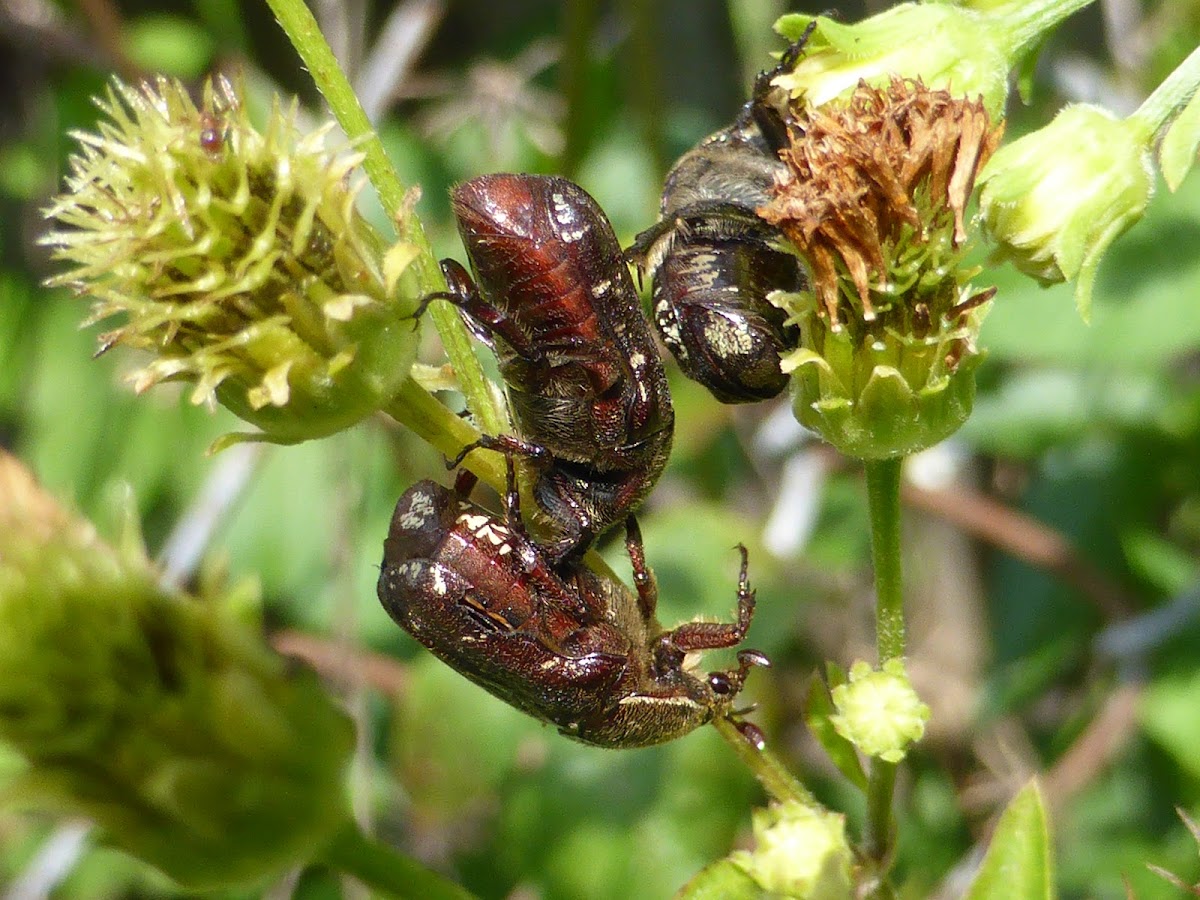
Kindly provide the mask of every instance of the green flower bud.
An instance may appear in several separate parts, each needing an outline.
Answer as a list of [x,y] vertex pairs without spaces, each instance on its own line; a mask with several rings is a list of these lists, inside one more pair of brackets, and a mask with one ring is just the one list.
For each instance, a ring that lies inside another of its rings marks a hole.
[[980,208],[985,228],[998,245],[997,256],[1046,284],[1076,280],[1076,303],[1082,315],[1088,314],[1093,282],[1101,257],[1111,243],[1142,217],[1154,189],[1148,130],[1121,120],[1102,108],[1080,104],[1065,107],[1050,124],[999,149],[980,175]]
[[1008,75],[1011,65],[1013,30],[1006,19],[979,13],[963,6],[934,2],[900,4],[855,24],[845,24],[826,17],[790,13],[776,22],[775,30],[791,40],[797,40],[811,22],[817,23],[794,70],[780,76],[773,82],[805,105],[816,107],[853,92],[862,80],[882,88],[895,76],[918,79],[930,87],[944,89],[959,97],[980,97],[991,117],[1002,117],[1008,88]]
[[358,187],[350,182],[362,155],[334,152],[324,147],[333,123],[305,135],[297,132],[295,104],[286,113],[276,105],[263,132],[253,128],[238,92],[224,79],[206,85],[199,110],[181,84],[161,77],[136,89],[115,80],[99,107],[108,118],[94,134],[76,133],[82,152],[72,159],[67,189],[46,213],[58,226],[43,239],[71,269],[49,282],[95,297],[90,323],[123,315],[122,325],[100,336],[101,353],[118,343],[150,351],[155,357],[130,377],[139,393],[162,381],[190,381],[193,403],[220,403],[263,430],[265,440],[288,443],[339,431],[385,405],[408,375],[416,352],[415,291],[396,288],[415,251],[403,244],[389,248],[354,208]]
[[808,900],[848,900],[852,896],[850,878],[852,855],[846,838],[844,816],[823,810],[813,809],[797,803],[787,803],[756,810],[753,815],[753,827],[756,844],[754,851],[735,851],[729,858],[770,895]]
[[975,341],[991,291],[975,291],[968,282],[977,270],[964,268],[963,259],[969,249],[965,213],[977,169],[999,142],[1000,129],[992,127],[984,107],[898,78],[882,90],[861,83],[851,98],[811,111],[781,156],[790,173],[758,215],[777,226],[809,266],[811,290],[772,298],[800,326],[801,346],[782,358],[783,371],[791,373],[795,416],[846,454],[867,459],[883,459],[920,451],[953,433],[969,415],[974,397],[974,371],[982,358]]
[[912,686],[901,660],[892,659],[885,662],[881,670],[875,670],[865,661],[855,662],[849,673],[849,682],[834,687],[831,693],[836,713],[829,718],[838,733],[865,755],[893,763],[903,759],[910,744],[920,740],[930,716],[930,708],[921,701]]
[[309,673],[293,673],[245,626],[224,611],[224,596],[188,597],[164,591],[145,555],[132,544],[117,549],[101,541],[88,523],[70,517],[39,489],[15,460],[0,454],[0,739],[20,753],[28,768],[4,791],[8,802],[92,819],[112,844],[152,864],[188,888],[207,888],[262,879],[319,854],[348,819],[343,777],[354,745],[351,724]]

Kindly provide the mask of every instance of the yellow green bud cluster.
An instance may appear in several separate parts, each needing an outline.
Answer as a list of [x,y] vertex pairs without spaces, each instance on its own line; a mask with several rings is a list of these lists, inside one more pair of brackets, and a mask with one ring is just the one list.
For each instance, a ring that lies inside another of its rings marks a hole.
[[850,669],[848,682],[834,687],[831,693],[836,713],[829,718],[836,731],[865,755],[893,763],[903,760],[909,746],[921,739],[930,716],[930,708],[921,701],[912,686],[901,660],[893,659],[885,662],[882,669],[876,670],[864,661],[856,662]]
[[752,878],[763,891],[773,897],[803,898],[807,900],[848,900],[852,896],[850,879],[852,855],[846,836],[844,816],[796,803],[785,803],[754,811],[753,817],[754,851],[738,851],[730,855],[730,861]]
[[56,227],[44,240],[71,269],[50,281],[95,298],[90,323],[120,316],[124,321],[100,337],[101,352],[119,343],[151,352],[153,359],[130,377],[139,393],[162,381],[190,381],[193,403],[222,403],[277,442],[293,442],[338,431],[385,405],[409,373],[416,350],[413,291],[397,290],[404,269],[416,253],[402,244],[390,249],[354,208],[359,187],[350,181],[362,155],[327,148],[332,123],[307,134],[299,132],[295,103],[286,112],[276,104],[263,131],[255,128],[237,91],[224,78],[206,85],[199,108],[180,82],[161,78],[135,88],[115,80],[99,107],[106,117],[95,133],[77,133],[81,151],[72,160],[66,190],[46,212]]
[[322,850],[348,818],[343,782],[353,743],[351,724],[309,673],[290,672],[246,625],[225,612],[224,596],[193,598],[162,589],[134,534],[117,548],[102,541],[88,522],[71,517],[43,493],[14,458],[0,454],[0,739],[19,753],[28,767],[3,793],[8,803],[92,819],[112,844],[152,864],[184,885],[200,888],[259,880],[310,858]]
[[975,271],[962,265],[969,246],[965,214],[977,170],[998,145],[1001,129],[993,126],[982,101],[966,101],[912,80],[893,78],[883,89],[861,82],[849,98],[798,113],[801,124],[780,156],[790,172],[758,214],[779,228],[809,266],[811,290],[773,297],[800,327],[801,346],[783,358],[783,371],[791,373],[795,416],[848,455],[879,460],[919,451],[947,437],[965,421],[974,400],[974,371],[982,358],[975,342],[991,291],[977,291],[968,283]]

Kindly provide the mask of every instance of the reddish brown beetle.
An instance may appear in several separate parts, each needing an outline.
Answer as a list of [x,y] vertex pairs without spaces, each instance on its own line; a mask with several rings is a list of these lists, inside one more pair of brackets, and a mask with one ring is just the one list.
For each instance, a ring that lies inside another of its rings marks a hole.
[[627,542],[635,574],[636,596],[620,583],[602,577],[580,563],[556,571],[540,549],[522,533],[512,487],[506,498],[509,525],[465,498],[474,477],[464,472],[455,492],[429,480],[416,483],[398,500],[385,546],[378,591],[382,604],[397,623],[446,663],[499,698],[583,743],[610,748],[640,747],[661,743],[688,733],[718,715],[727,715],[750,667],[769,663],[758,651],[741,650],[736,669],[700,675],[683,668],[686,653],[735,645],[743,640],[754,612],[754,592],[748,587],[745,549],[739,578],[737,623],[688,622],[666,632],[655,621],[656,589],[645,563],[639,531],[630,517]]
[[595,201],[578,186],[562,178],[519,174],[493,174],[472,179],[453,190],[452,203],[462,239],[478,284],[452,259],[442,262],[450,291],[434,295],[453,301],[494,344],[518,435],[486,436],[480,445],[529,456],[537,473],[532,494],[554,529],[546,550],[556,563],[578,559],[596,537],[636,509],[659,477],[670,451],[674,419],[665,372],[613,230]]

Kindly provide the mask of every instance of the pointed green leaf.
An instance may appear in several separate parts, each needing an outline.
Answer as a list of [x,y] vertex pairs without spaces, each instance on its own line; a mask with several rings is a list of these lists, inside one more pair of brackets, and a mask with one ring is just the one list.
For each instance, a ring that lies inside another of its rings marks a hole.
[[748,874],[728,859],[722,859],[700,870],[676,895],[676,900],[758,900],[764,896],[764,892]]
[[[848,780],[865,792],[867,787],[867,778],[853,745],[835,730],[829,718],[834,711],[828,687],[820,678],[813,678],[805,707],[805,719],[810,731],[825,750],[829,757]],[[831,681],[845,682],[845,673],[839,669],[836,674],[831,672]]]
[[1010,803],[1000,819],[979,872],[967,895],[965,900],[1007,900],[1018,897],[1024,900],[1051,900],[1055,895],[1053,884],[1053,870],[1048,821],[1043,799],[1036,781],[1031,781]]

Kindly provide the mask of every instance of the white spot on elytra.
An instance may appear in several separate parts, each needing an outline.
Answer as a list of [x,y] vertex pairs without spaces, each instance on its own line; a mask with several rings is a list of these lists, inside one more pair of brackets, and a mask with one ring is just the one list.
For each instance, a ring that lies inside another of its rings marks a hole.
[[599,298],[608,292],[611,286],[611,280],[607,279],[597,283],[591,288],[591,292],[594,298]]
[[[580,225],[575,208],[569,203],[561,193],[554,192],[551,196],[553,215],[555,221],[560,227],[560,236],[564,242],[570,243],[578,240],[586,234],[589,227],[586,223]],[[576,226],[571,228],[566,226]]]
[[706,343],[715,348],[721,356],[739,355],[751,352],[754,348],[754,341],[745,322],[740,320],[735,324],[723,318],[714,318],[707,322],[704,329],[704,336]]
[[457,523],[464,525],[476,538],[486,540],[494,546],[507,546],[512,532],[505,526],[482,514],[472,514],[466,511],[458,516]]
[[443,597],[447,594],[448,589],[442,569],[436,566],[433,570],[432,589],[435,595]]
[[422,527],[434,513],[435,509],[433,499],[429,493],[422,491],[411,494],[408,509],[399,516],[399,524],[403,529],[410,530]]
[[396,568],[396,572],[399,577],[403,579],[412,579],[420,572],[421,568],[420,563],[413,561],[406,561]]
[[491,520],[485,515],[466,512],[459,515],[456,522],[465,525],[468,530],[475,532]]

